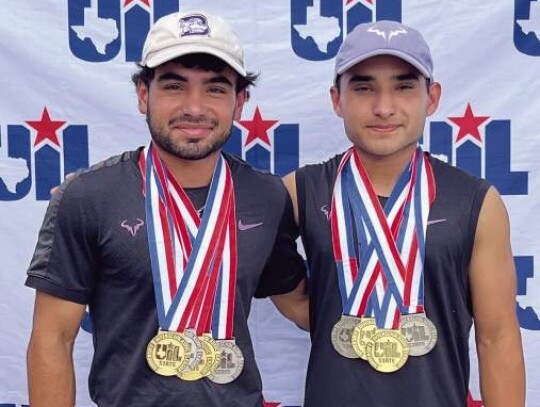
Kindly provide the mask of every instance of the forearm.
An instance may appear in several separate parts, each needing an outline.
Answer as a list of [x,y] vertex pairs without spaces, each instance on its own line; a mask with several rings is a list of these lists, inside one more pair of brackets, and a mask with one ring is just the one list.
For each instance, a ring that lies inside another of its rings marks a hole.
[[480,376],[480,383],[483,402],[485,407],[525,407],[525,372],[521,341],[518,327],[513,334],[506,334],[494,340],[477,340],[477,348],[479,360]]
[[72,407],[75,403],[75,383],[72,356],[73,345],[68,343],[64,343],[60,340],[49,339],[40,339],[32,338],[29,345],[27,358],[28,368],[28,381],[30,404],[33,407]]

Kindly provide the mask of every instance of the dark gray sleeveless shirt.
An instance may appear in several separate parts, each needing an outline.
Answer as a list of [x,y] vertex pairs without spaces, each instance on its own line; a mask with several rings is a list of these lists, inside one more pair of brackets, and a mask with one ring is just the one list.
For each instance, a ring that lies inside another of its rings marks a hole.
[[388,374],[376,372],[366,361],[346,359],[335,351],[330,341],[332,327],[340,319],[342,308],[331,242],[330,225],[328,219],[334,182],[342,154],[322,164],[303,167],[296,174],[301,233],[310,269],[310,314],[312,347],[307,374],[305,407],[351,406],[360,407],[465,407],[469,380],[469,332],[472,325],[472,312],[468,273],[477,222],[482,202],[489,187],[488,183],[431,157],[436,183],[436,199],[430,211],[426,242],[425,295],[426,314],[436,325],[439,337],[436,347],[427,356],[411,357],[398,372]]

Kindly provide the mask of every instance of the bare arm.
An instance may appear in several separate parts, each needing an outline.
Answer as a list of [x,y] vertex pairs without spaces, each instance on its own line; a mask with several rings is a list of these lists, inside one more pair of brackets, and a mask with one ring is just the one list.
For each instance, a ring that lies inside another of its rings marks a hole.
[[[294,290],[288,293],[270,297],[276,307],[280,312],[283,315],[304,330],[309,330],[309,299],[307,291],[307,283],[306,279],[303,279]],[[287,189],[292,201],[295,221],[298,225],[298,209],[295,174],[294,172],[284,177],[283,181]]]
[[27,354],[29,395],[32,407],[70,407],[75,405],[75,384],[72,355],[74,343],[86,306],[71,302],[37,291],[34,309],[33,327]]
[[516,312],[516,277],[510,243],[509,218],[501,198],[494,188],[490,188],[483,203],[478,223],[471,262],[470,275],[477,347],[480,369],[480,382],[482,397],[486,407],[525,407],[525,379],[524,364],[520,330]]
[[275,295],[270,297],[272,301],[281,314],[301,328],[309,332],[309,298],[307,292],[307,288],[306,279],[303,279],[293,291],[285,294]]

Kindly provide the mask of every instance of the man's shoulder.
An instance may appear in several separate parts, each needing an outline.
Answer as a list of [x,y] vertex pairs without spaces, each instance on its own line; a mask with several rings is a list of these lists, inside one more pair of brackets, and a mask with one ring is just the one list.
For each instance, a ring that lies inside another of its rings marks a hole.
[[79,170],[71,177],[67,179],[60,185],[58,194],[79,195],[91,195],[105,192],[111,189],[119,188],[120,183],[127,181],[126,177],[138,176],[137,169],[137,161],[139,150],[133,150],[124,152],[120,154],[112,156],[92,165],[88,168]]
[[475,185],[482,185],[489,186],[489,184],[486,180],[465,171],[446,162],[442,157],[438,157],[430,154],[429,157],[434,173],[435,178],[438,178],[452,184]]
[[324,161],[317,163],[307,164],[299,168],[296,172],[297,176],[319,178],[326,175],[334,177],[345,152],[342,152]]

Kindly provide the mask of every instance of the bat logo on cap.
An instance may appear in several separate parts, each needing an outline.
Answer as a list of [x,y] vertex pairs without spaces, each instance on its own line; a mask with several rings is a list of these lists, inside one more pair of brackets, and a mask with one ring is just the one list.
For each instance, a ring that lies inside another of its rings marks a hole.
[[386,40],[391,41],[392,37],[397,36],[400,34],[406,34],[407,32],[405,29],[401,28],[398,30],[390,31],[388,34],[388,39],[387,37],[387,33],[384,31],[380,30],[375,27],[370,27],[367,31],[375,34],[380,36]]

